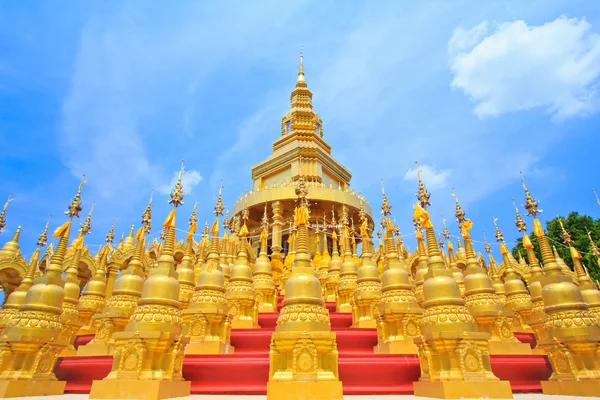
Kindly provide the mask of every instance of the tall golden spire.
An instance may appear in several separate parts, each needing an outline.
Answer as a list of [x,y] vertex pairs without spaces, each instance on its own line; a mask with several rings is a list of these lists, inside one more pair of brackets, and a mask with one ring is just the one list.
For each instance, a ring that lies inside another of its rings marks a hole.
[[106,241],[106,244],[111,245],[109,244],[113,243],[115,235],[115,227],[116,217],[113,221],[112,225],[108,233],[107,233],[105,241]]
[[431,206],[431,203],[429,202],[430,194],[425,188],[422,181],[421,176],[422,169],[418,168],[418,162],[416,162],[418,182],[418,190],[416,196],[422,208],[426,209],[428,207],[426,206]]
[[6,225],[6,212],[8,205],[12,200],[12,193],[9,193],[9,195],[7,201],[6,201],[2,210],[0,213],[0,233],[2,232]]
[[527,228],[526,223],[522,218],[516,205],[513,198],[512,200],[515,211],[516,218],[515,220],[515,224],[519,232],[526,232]]
[[152,204],[154,189],[152,189],[150,197],[147,205],[142,215],[142,217],[141,222],[144,228],[145,233],[150,233],[151,229],[152,209]]
[[305,79],[304,78],[303,59],[303,52],[301,49],[300,54],[300,61],[298,75],[298,82],[304,82]]

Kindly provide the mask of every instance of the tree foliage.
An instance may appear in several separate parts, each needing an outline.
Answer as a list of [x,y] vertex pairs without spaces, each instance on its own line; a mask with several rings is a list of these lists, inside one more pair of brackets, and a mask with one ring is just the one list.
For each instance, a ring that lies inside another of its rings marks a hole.
[[[546,234],[549,239],[551,245],[555,246],[560,257],[573,269],[573,263],[571,257],[569,248],[565,245],[561,236],[562,231],[560,226],[559,219],[561,219],[565,228],[571,236],[573,241],[572,246],[576,248],[582,256],[581,263],[587,267],[593,280],[595,281],[600,280],[600,268],[598,264],[599,259],[591,254],[591,244],[587,232],[591,231],[592,238],[597,244],[600,240],[600,219],[594,220],[591,216],[580,215],[576,212],[570,212],[567,218],[558,217],[546,222]],[[517,244],[512,250],[512,254],[518,259],[520,253],[529,262],[526,252],[522,244],[522,238],[519,238]],[[532,231],[528,234],[534,246],[534,250],[538,259],[542,264],[542,259],[538,241]]]

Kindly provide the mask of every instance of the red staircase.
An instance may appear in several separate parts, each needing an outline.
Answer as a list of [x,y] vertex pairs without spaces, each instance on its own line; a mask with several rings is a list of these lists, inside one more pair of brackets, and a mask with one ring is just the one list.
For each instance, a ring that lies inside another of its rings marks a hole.
[[[276,325],[278,313],[260,313],[259,318],[260,329],[241,329],[232,331],[231,344],[236,348],[233,355],[189,355],[185,357],[183,373],[185,379],[191,381],[191,393],[196,394],[265,394],[269,371],[269,349],[271,337]],[[344,394],[413,394],[412,382],[417,381],[420,375],[419,362],[417,355],[386,355],[372,354],[377,341],[376,329],[351,329],[352,320],[350,314],[335,313],[335,303],[326,303],[330,313],[332,330],[336,332],[339,355],[339,375],[344,387]],[[551,368],[545,356],[532,355],[528,356],[492,356],[492,369],[498,378],[509,381],[514,392],[541,391],[540,381],[548,379],[551,373]],[[92,381],[104,378],[111,371],[112,357],[66,357],[58,360],[55,370],[58,380],[67,380],[66,393],[89,393]],[[518,339],[524,342],[535,344],[533,336],[528,334],[518,334]],[[78,336],[76,346],[89,342],[93,335]],[[279,296],[279,309],[284,296]]]

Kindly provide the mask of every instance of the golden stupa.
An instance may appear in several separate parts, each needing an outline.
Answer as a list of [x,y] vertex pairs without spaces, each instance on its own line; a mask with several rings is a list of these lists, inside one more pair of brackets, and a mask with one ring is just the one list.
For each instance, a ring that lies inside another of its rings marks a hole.
[[[442,232],[436,232],[429,211],[430,197],[418,169],[417,203],[411,216],[417,245],[409,250],[392,216],[389,194],[382,190],[381,222],[376,228],[370,202],[350,187],[351,173],[332,157],[331,147],[324,139],[322,121],[312,108],[312,94],[306,83],[302,56],[289,110],[282,119],[280,136],[273,144],[271,156],[252,167],[253,188],[239,197],[229,212],[223,202],[222,183],[214,209],[215,221],[196,234],[199,209],[195,202],[184,236],[177,237],[176,221],[184,195],[181,170],[168,202],[172,206],[159,231],[152,232],[152,194],[141,216],[141,225],[132,227],[114,247],[114,222],[98,252],[93,255],[84,239],[91,229],[92,205],[80,228],[72,225],[83,209],[83,179],[61,222],[52,235],[59,240],[41,254],[49,233],[47,223],[28,262],[20,249],[21,226],[15,229],[0,249],[0,285],[5,294],[0,316],[0,398],[89,393],[90,398],[162,399],[197,394],[266,394],[268,399],[340,399],[346,394],[399,394],[412,390],[416,395],[440,398],[512,398],[512,391],[542,391],[548,394],[594,396],[600,393],[600,294],[565,227],[562,241],[570,250],[574,271],[554,252],[537,216],[541,211],[524,183],[526,215],[533,216],[533,232],[542,250],[539,261],[518,208],[515,222],[528,258],[513,257],[494,218],[495,235],[500,249],[496,257],[484,235],[486,259],[475,251],[470,232],[473,225],[455,198],[455,215],[460,230],[456,250],[444,219]],[[11,194],[0,213],[0,234],[6,227]],[[600,251],[590,235],[593,256],[600,257]]]

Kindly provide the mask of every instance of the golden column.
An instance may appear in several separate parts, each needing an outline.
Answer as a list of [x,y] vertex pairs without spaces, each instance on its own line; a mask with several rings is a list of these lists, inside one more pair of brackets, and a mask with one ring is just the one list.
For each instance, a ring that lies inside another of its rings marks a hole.
[[544,394],[583,396],[596,396],[600,391],[600,359],[599,355],[600,330],[599,321],[589,310],[589,305],[585,302],[579,289],[569,276],[565,276],[556,261],[537,215],[542,212],[538,207],[538,202],[533,199],[523,179],[526,215],[534,217],[534,233],[538,240],[543,260],[545,277],[541,278],[545,317],[545,328],[548,334],[537,344],[547,352],[553,372],[549,380],[541,382]]
[[271,264],[274,278],[277,283],[282,272],[283,266],[281,259],[282,241],[282,233],[283,221],[281,211],[281,204],[279,200],[271,202],[272,214],[273,212],[272,220],[273,218],[272,227]]
[[9,295],[0,311],[0,331],[4,329],[14,314],[18,312],[25,299],[28,290],[32,287],[34,280],[34,276],[37,270],[40,252],[41,248],[45,246],[47,241],[47,233],[50,221],[49,219],[43,231],[40,235],[37,242],[37,247],[31,257],[28,268],[27,273],[17,288]]
[[248,264],[247,241],[248,229],[246,223],[249,213],[249,209],[245,206],[242,212],[242,216],[243,224],[238,233],[240,240],[238,244],[238,252],[236,261],[231,271],[231,277],[226,289],[226,296],[229,307],[229,314],[233,316],[231,323],[233,329],[247,329],[260,328],[257,322],[258,318],[258,309],[255,299],[256,294],[253,281],[252,270]]
[[182,312],[182,317],[184,321],[184,335],[190,338],[185,350],[186,354],[232,354],[234,349],[230,344],[231,325],[228,318],[228,306],[225,294],[225,279],[220,262],[219,247],[219,221],[218,217],[223,215],[222,191],[221,187],[213,212],[216,218],[212,225],[210,232],[212,237],[206,263],[199,274],[196,287],[187,309]]
[[[318,275],[322,291],[322,296],[325,301],[327,298],[327,289],[328,271],[331,258],[329,254],[327,238],[327,228],[326,219],[323,214],[323,226],[321,242],[322,244],[321,260],[318,266]],[[318,222],[317,227],[318,229]],[[315,234],[318,235],[318,233]]]
[[381,296],[381,280],[379,276],[379,272],[375,263],[372,259],[372,245],[371,236],[368,230],[368,220],[361,201],[360,217],[362,222],[360,230],[362,241],[362,260],[361,265],[358,270],[357,281],[357,288],[353,296],[354,305],[352,314],[353,320],[352,328],[377,328],[377,323],[376,316],[378,312],[379,301]]
[[[393,234],[394,228],[389,218],[392,206],[388,201],[385,192],[382,191],[383,198],[381,207],[383,220],[385,247],[385,257],[384,270],[382,274],[382,291],[378,311],[379,316],[377,328],[378,334],[378,344],[374,348],[374,353],[393,354],[414,354],[418,351],[413,339],[419,335],[419,324],[423,311],[419,306],[414,291],[414,285],[410,282],[408,269],[403,258],[398,256],[394,245]],[[422,234],[417,229],[417,239],[422,241]]]
[[[181,181],[183,168],[183,162],[177,182],[169,201],[173,208],[162,225],[167,231],[166,237],[157,265],[144,283],[141,297],[124,331],[114,333],[115,349],[112,369],[108,376],[100,381],[93,381],[90,393],[90,398],[114,399],[119,398],[159,399],[190,396],[190,381],[183,381],[182,372],[185,346],[189,340],[182,335],[182,322],[179,300],[179,285],[175,271],[174,248],[176,240],[175,228],[177,207],[183,204],[183,194]],[[144,238],[144,226],[135,235],[143,242]]]
[[[519,342],[514,336],[512,328],[512,319],[508,316],[499,298],[496,294],[489,276],[476,259],[471,240],[469,235],[463,235],[465,247],[466,260],[465,279],[465,298],[466,304],[480,331],[488,333],[491,337],[488,344],[488,349],[491,354],[531,354],[531,348],[529,344]],[[456,203],[456,219],[463,230],[465,226],[469,227],[472,223],[465,218],[465,213],[462,209],[454,192]]]
[[527,321],[531,320],[532,307],[531,296],[521,278],[515,271],[509,258],[509,251],[504,240],[504,238],[497,224],[497,219],[494,217],[495,232],[495,236],[500,245],[500,250],[503,257],[503,262],[505,266],[504,277],[504,283],[506,290],[506,307],[507,311],[514,313],[513,324],[513,330],[516,332],[533,332]]
[[349,218],[346,206],[344,205],[342,209],[342,216],[341,221],[342,225],[344,248],[344,257],[340,272],[340,278],[337,286],[336,307],[336,312],[353,312],[353,307],[351,303],[354,292],[357,287],[357,266],[353,258],[350,246],[350,233],[348,227]]
[[295,223],[298,227],[298,247],[292,270],[292,274],[286,284],[286,294],[280,314],[277,321],[277,326],[271,340],[269,381],[267,385],[267,400],[319,399],[343,399],[342,385],[338,377],[338,356],[335,333],[331,332],[329,314],[322,299],[319,280],[315,275],[309,252],[307,227],[309,219],[306,182],[301,174],[296,191],[298,199],[294,214]]
[[194,270],[193,266],[194,262],[193,237],[197,227],[197,219],[196,212],[197,202],[195,202],[192,213],[189,220],[189,228],[186,237],[186,247],[184,255],[180,263],[177,267],[178,281],[180,285],[179,301],[182,310],[186,309],[194,292],[194,289],[196,284]]
[[[423,285],[423,305],[425,310],[421,323],[421,336],[414,339],[419,349],[418,354],[420,363],[421,375],[418,382],[413,382],[414,394],[418,396],[442,398],[513,398],[509,381],[501,381],[492,373],[487,345],[489,334],[477,331],[474,319],[461,296],[458,285],[454,279],[451,271],[444,267],[442,256],[437,245],[434,230],[427,212],[423,207],[429,205],[429,196],[419,199],[415,209],[415,218],[426,229],[429,260],[429,269]],[[460,226],[464,239],[469,240],[470,221],[464,220]]]
[[337,289],[340,278],[340,272],[343,262],[340,256],[338,249],[337,225],[335,217],[335,210],[332,206],[332,218],[331,222],[332,234],[332,254],[328,269],[328,275],[326,289],[327,296],[325,300],[327,302],[337,302]]
[[260,248],[259,255],[254,265],[253,280],[256,293],[256,300],[259,312],[276,312],[277,308],[277,291],[275,287],[275,282],[273,278],[272,268],[267,253],[267,245],[269,222],[267,211],[267,204],[265,203],[263,216],[261,221]]
[[[89,356],[112,355],[115,349],[114,345],[113,334],[124,330],[137,305],[142,293],[145,277],[142,259],[144,255],[145,237],[144,233],[149,233],[151,229],[151,219],[152,213],[151,209],[152,195],[148,204],[142,215],[142,229],[138,231],[135,252],[126,269],[115,283],[114,291],[102,311],[96,315],[97,330],[94,339],[85,345],[77,347],[77,356]],[[120,251],[118,247],[113,254],[113,258],[118,257]]]
[[58,381],[53,371],[59,353],[66,347],[67,343],[59,338],[63,328],[61,320],[62,308],[65,293],[63,287],[62,270],[73,217],[78,217],[82,210],[81,199],[81,189],[86,180],[82,179],[77,193],[65,213],[69,216],[69,221],[54,230],[53,236],[60,239],[55,252],[41,277],[37,279],[27,293],[19,311],[15,313],[4,330],[0,343],[0,398],[51,395],[63,395],[66,382]]

